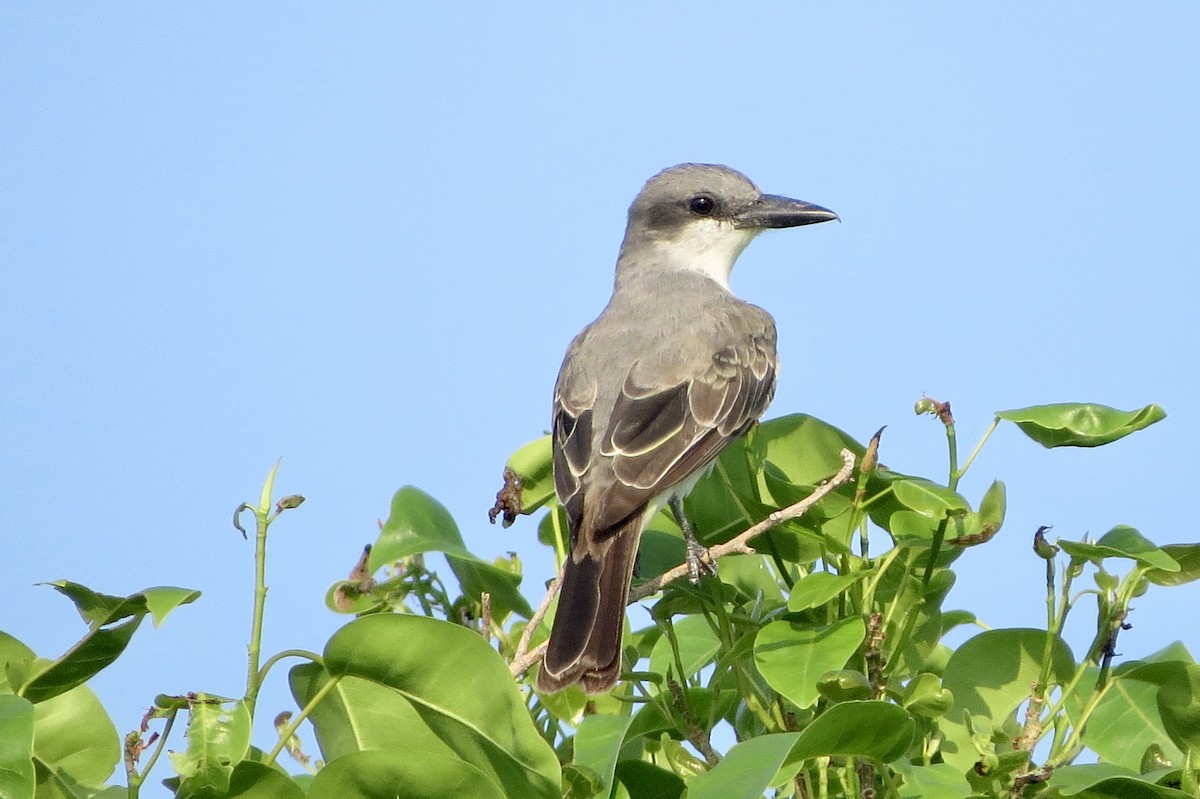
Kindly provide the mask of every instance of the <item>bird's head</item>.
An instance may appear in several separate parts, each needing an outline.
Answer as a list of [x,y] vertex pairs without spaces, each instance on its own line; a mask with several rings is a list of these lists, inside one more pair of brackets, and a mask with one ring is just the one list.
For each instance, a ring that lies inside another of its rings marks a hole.
[[811,203],[763,193],[743,174],[726,166],[702,164],[682,164],[664,170],[649,180],[631,205],[622,258],[634,257],[673,268],[701,272],[727,288],[729,273],[737,257],[754,237],[764,229],[793,227],[838,219],[834,212]]

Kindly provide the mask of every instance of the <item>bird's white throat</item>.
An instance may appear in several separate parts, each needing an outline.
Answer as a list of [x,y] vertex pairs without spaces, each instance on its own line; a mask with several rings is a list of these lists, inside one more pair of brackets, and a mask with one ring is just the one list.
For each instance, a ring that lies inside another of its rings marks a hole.
[[677,269],[695,272],[706,275],[728,291],[731,270],[738,257],[760,230],[753,228],[736,228],[729,222],[713,219],[696,219],[685,226],[676,237],[656,243],[661,257]]

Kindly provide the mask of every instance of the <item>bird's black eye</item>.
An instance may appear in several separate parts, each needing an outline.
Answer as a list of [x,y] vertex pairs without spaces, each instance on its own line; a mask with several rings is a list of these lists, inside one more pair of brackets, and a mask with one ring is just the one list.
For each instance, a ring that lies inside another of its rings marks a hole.
[[689,207],[693,213],[702,216],[710,215],[716,209],[716,203],[710,196],[700,195],[692,198],[689,202]]

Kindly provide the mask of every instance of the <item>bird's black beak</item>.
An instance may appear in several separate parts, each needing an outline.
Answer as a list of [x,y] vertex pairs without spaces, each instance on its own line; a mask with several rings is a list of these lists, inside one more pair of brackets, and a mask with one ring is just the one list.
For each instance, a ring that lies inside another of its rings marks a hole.
[[823,207],[810,203],[774,195],[764,195],[752,205],[735,216],[733,220],[737,228],[785,228],[818,223],[838,219],[838,214]]

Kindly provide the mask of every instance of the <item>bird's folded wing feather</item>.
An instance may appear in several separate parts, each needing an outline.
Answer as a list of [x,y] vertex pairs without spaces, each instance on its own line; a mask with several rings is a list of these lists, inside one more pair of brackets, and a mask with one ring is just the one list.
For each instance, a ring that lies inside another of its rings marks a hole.
[[[572,521],[571,529],[578,532],[585,513],[596,543],[654,497],[707,465],[730,440],[740,435],[765,411],[775,388],[775,341],[772,329],[717,348],[695,373],[675,382],[656,379],[655,371],[635,363],[626,375],[602,435],[596,439],[592,415],[595,392],[573,392],[566,371],[556,393],[553,429],[556,490]],[[570,401],[581,394],[593,396],[591,402]]]

